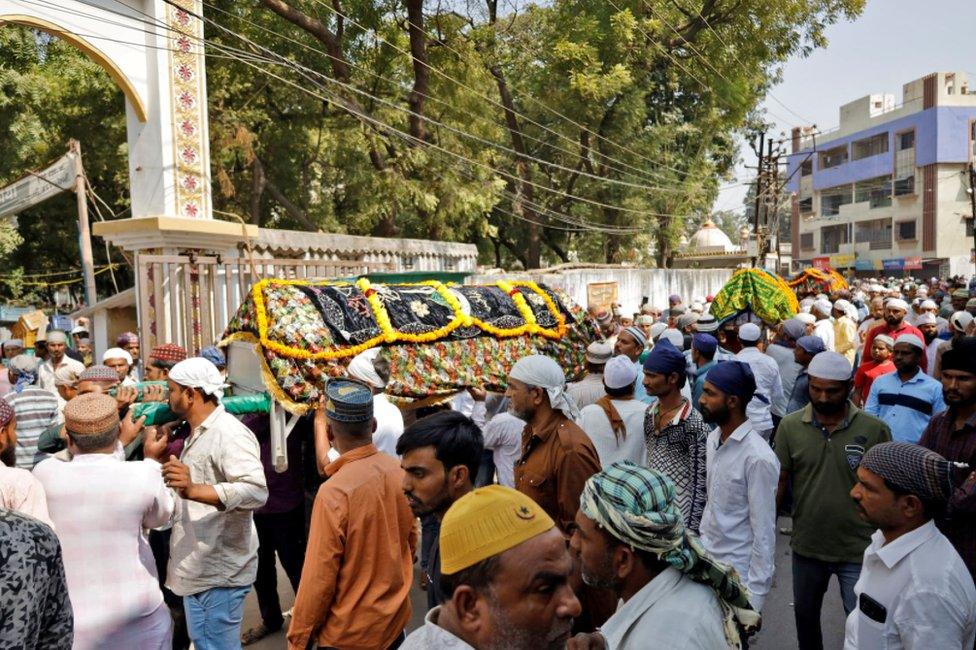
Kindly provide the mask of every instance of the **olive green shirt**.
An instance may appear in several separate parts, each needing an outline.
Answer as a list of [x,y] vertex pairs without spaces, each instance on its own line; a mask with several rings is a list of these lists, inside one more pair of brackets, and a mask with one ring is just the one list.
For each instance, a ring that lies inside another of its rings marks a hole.
[[874,445],[892,440],[889,427],[881,420],[857,408],[849,401],[847,419],[830,434],[817,422],[811,405],[784,417],[775,435],[775,451],[783,470],[792,476],[794,509],[791,543],[794,552],[803,556],[828,562],[848,562],[861,563],[864,551],[875,528],[860,517],[850,492],[857,480],[856,470],[865,452]]

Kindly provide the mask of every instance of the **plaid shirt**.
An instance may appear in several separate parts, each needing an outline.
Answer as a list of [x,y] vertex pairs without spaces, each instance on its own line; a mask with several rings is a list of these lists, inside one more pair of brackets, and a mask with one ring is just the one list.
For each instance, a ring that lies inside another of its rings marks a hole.
[[963,559],[971,574],[976,578],[976,491],[959,487],[971,471],[976,471],[976,413],[963,424],[961,429],[956,430],[954,424],[955,416],[952,407],[934,416],[920,439],[919,444],[940,454],[950,461],[968,463],[971,469],[958,471],[955,480],[956,488],[951,499],[947,517],[937,522],[939,528],[952,543]]

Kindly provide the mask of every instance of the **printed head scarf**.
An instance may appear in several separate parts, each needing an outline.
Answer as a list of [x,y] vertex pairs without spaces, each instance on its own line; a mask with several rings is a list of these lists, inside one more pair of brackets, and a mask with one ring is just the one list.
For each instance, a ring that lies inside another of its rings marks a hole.
[[567,418],[574,421],[578,419],[579,411],[575,401],[565,391],[565,375],[557,362],[550,358],[542,355],[532,355],[521,359],[511,369],[509,377],[528,385],[545,389],[547,393],[551,407],[555,410],[562,411]]
[[580,506],[583,514],[619,541],[633,548],[650,553],[695,581],[713,589],[718,597],[724,616],[724,630],[730,648],[741,648],[737,623],[746,628],[755,627],[761,618],[750,604],[748,592],[735,570],[718,562],[706,551],[697,537],[687,531],[681,511],[675,499],[675,485],[665,474],[621,460],[589,478],[583,489]]

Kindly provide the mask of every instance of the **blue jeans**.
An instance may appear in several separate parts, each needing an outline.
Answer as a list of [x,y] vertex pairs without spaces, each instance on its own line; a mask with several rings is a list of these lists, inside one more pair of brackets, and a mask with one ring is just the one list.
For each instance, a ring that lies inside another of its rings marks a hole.
[[252,587],[236,587],[214,588],[199,593],[184,597],[183,601],[186,614],[189,635],[196,650],[229,650],[241,648],[241,627],[245,598]]
[[800,650],[823,650],[823,643],[821,625],[821,613],[823,601],[831,575],[837,576],[845,613],[849,615],[856,605],[854,587],[859,577],[861,569],[861,563],[837,562],[827,562],[803,556],[794,552],[792,564],[794,601],[794,609],[798,641]]

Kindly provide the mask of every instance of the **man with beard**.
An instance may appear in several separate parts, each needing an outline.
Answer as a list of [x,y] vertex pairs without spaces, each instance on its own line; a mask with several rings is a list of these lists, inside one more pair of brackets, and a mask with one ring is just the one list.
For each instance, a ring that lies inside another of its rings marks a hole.
[[939,454],[914,444],[891,442],[877,445],[866,453],[857,471],[858,482],[850,492],[863,518],[878,528],[864,554],[862,572],[855,588],[860,607],[847,618],[845,649],[908,648],[971,649],[976,639],[976,589],[959,555],[944,535],[937,530],[933,517],[944,510],[951,492],[951,464]]
[[[459,498],[472,491],[483,451],[482,433],[471,419],[456,411],[450,410],[433,414],[417,421],[405,429],[397,442],[396,454],[401,457],[401,467],[404,471],[402,483],[403,490],[414,516],[422,518],[430,515],[440,522],[450,506]],[[428,610],[446,601],[440,585],[440,554],[436,535],[426,559]]]
[[915,443],[930,421],[932,415],[945,409],[940,382],[925,374],[919,367],[919,360],[924,354],[924,342],[913,334],[902,334],[894,342],[892,360],[897,371],[878,377],[873,383],[864,407],[866,411],[885,421],[889,426],[894,440]]
[[784,417],[777,432],[775,451],[781,467],[777,499],[779,507],[791,478],[794,504],[792,537],[794,609],[800,650],[822,649],[821,612],[823,600],[831,575],[837,575],[845,611],[849,615],[856,605],[853,588],[859,574],[864,550],[870,542],[871,527],[860,519],[849,494],[856,480],[856,470],[864,453],[874,445],[892,439],[887,425],[848,401],[851,385],[851,365],[843,355],[827,351],[815,355],[808,368],[810,403],[803,409]]
[[441,586],[447,598],[444,604],[429,611],[423,626],[413,632],[401,646],[401,650],[542,650],[564,648],[569,637],[574,618],[580,614],[581,607],[570,585],[575,567],[564,536],[550,516],[528,496],[504,486],[492,485],[477,489],[457,500],[444,515],[439,538],[442,564]]
[[749,365],[743,362],[729,361],[719,364],[709,372],[700,401],[702,417],[718,426],[708,435],[706,469],[708,496],[701,522],[701,540],[706,549],[720,561],[734,567],[748,589],[752,608],[760,612],[771,585],[774,569],[777,482],[780,464],[767,442],[760,435],[745,411],[756,390],[756,382]]
[[[938,349],[944,341],[938,338],[938,327],[936,317],[932,314],[924,313],[917,318],[915,326],[922,332],[926,358],[934,360],[937,355]],[[935,367],[935,363],[931,363],[928,368],[927,375],[933,376]]]
[[736,647],[741,640],[737,628],[756,627],[760,618],[750,605],[746,590],[733,570],[720,564],[703,549],[694,536],[687,534],[674,498],[674,485],[666,475],[628,462],[619,462],[591,477],[585,486],[570,549],[581,561],[583,580],[592,585],[609,589],[624,603],[602,627],[598,635],[577,635],[575,647],[593,646],[629,650],[648,648],[715,648]]
[[937,349],[934,367],[932,375],[935,379],[941,379],[941,358],[948,350],[952,349],[954,345],[968,335],[968,331],[973,322],[973,316],[966,312],[956,312],[949,317],[949,329],[951,336],[949,340],[942,342]]
[[[906,317],[909,305],[903,300],[894,297],[885,303],[884,314],[884,323],[873,328],[869,331],[865,339],[864,350],[870,350],[875,336],[882,334],[889,335],[894,341],[904,334],[914,334],[920,340],[924,339],[922,333],[915,327],[907,322]],[[928,361],[923,352],[920,365],[924,373],[928,367]],[[870,359],[870,354],[865,354],[860,361],[862,365]]]
[[976,337],[965,337],[942,356],[942,389],[948,409],[934,416],[919,441],[920,445],[939,453],[951,462],[968,464],[969,470],[957,470],[954,483],[959,486],[952,492],[946,517],[937,518],[936,523],[960,554],[974,580],[976,580],[976,389]]
[[632,326],[621,331],[614,346],[614,356],[624,355],[635,365],[637,377],[633,399],[650,405],[654,400],[646,391],[640,379],[642,375],[642,367],[639,360],[645,348],[646,340],[642,330]]

